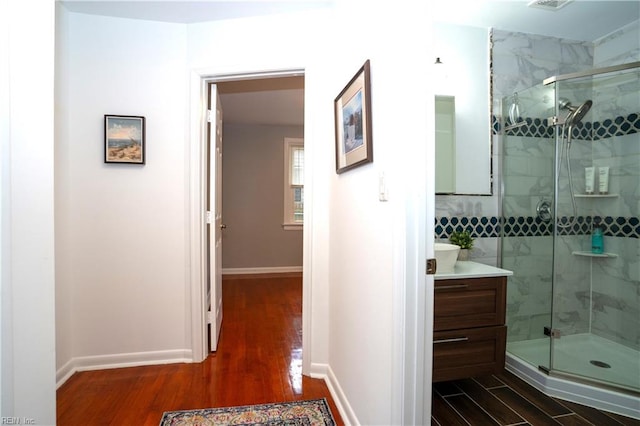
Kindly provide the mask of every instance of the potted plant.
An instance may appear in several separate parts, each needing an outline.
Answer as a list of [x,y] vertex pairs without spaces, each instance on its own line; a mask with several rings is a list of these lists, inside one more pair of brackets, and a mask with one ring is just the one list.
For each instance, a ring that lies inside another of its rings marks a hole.
[[461,249],[458,256],[458,260],[463,261],[469,260],[469,252],[473,247],[474,240],[471,236],[470,231],[453,231],[449,239],[452,244],[459,245]]

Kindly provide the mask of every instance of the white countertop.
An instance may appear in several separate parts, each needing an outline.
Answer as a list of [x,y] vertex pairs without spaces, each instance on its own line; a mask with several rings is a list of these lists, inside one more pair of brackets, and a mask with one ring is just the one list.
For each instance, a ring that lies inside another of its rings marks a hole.
[[457,261],[453,272],[439,273],[435,274],[435,280],[444,279],[475,278],[485,277],[506,276],[514,275],[512,271],[507,270],[472,261]]

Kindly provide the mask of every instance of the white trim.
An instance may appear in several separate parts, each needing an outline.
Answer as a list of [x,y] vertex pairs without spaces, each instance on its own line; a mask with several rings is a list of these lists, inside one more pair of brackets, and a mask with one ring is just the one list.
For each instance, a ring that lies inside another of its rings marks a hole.
[[191,350],[176,349],[174,350],[156,351],[118,354],[79,357],[75,357],[70,360],[56,372],[57,389],[66,382],[75,372],[142,366],[178,363],[189,363],[193,362]]
[[288,230],[297,229],[293,226],[302,226],[304,223],[296,222],[294,220],[294,197],[292,191],[291,177],[292,175],[292,166],[291,162],[292,158],[291,153],[293,148],[301,148],[304,150],[304,138],[297,138],[285,137],[283,150],[284,154],[284,159],[283,163],[284,167],[283,194],[284,205],[283,206],[283,226],[284,230]]
[[282,224],[283,230],[290,231],[302,231],[303,229],[303,224]]
[[[204,69],[192,70],[190,77],[190,110],[189,114],[190,132],[186,158],[186,170],[188,186],[186,205],[186,216],[187,278],[186,295],[187,334],[191,339],[191,350],[194,362],[203,361],[209,355],[206,347],[207,333],[205,312],[206,302],[206,287],[203,283],[206,271],[203,231],[204,222],[202,200],[204,200],[204,149],[206,137],[207,84],[228,81],[246,80],[259,78],[304,76],[305,72],[303,68],[268,70],[261,72],[248,72],[222,73],[218,70]],[[308,225],[303,228],[303,264],[302,361],[302,373],[308,374],[310,365],[311,343],[311,290],[312,238],[313,226],[310,210],[313,200],[310,156],[305,155],[305,188],[306,186],[304,220]],[[308,112],[305,107],[305,119]]]
[[187,274],[186,299],[188,304],[186,308],[188,330],[186,334],[191,336],[191,348],[195,362],[203,361],[208,356],[207,341],[207,332],[205,312],[206,296],[202,283],[206,274],[205,246],[204,229],[205,220],[203,216],[204,206],[203,202],[204,198],[203,174],[205,161],[203,147],[206,140],[206,122],[207,100],[205,74],[193,71],[190,77],[190,133],[186,156],[187,160],[186,166],[188,183],[188,195],[186,206],[186,218],[187,228],[186,232],[187,262]]
[[361,425],[353,409],[348,402],[345,394],[338,382],[336,377],[328,364],[312,364],[310,377],[315,378],[322,379],[324,380],[337,407],[340,415],[343,421],[346,425]]
[[505,369],[518,377],[544,394],[561,399],[634,418],[640,420],[640,400],[635,396],[596,387],[548,375],[513,355],[507,352]]
[[285,266],[283,267],[264,267],[242,268],[222,268],[222,275],[245,274],[261,274],[284,273],[303,273],[303,266]]

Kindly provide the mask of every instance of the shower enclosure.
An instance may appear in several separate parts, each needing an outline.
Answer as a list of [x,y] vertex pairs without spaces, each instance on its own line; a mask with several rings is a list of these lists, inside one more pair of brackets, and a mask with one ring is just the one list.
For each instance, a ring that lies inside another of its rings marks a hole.
[[[637,401],[640,391],[640,62],[628,64],[553,77],[536,86],[503,99],[502,157],[502,207],[501,266],[514,272],[508,283],[507,297],[508,353],[545,374],[619,392]],[[596,227],[603,232],[604,251],[592,250],[592,235]],[[593,168],[593,186],[587,172],[586,168]],[[640,401],[627,414],[640,409]]]

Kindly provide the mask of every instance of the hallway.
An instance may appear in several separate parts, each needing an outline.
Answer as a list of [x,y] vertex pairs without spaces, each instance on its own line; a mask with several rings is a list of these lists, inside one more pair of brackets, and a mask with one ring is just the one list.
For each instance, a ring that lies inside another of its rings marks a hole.
[[74,374],[57,392],[57,417],[59,426],[94,425],[157,425],[164,411],[233,406],[310,399],[327,398],[337,426],[343,425],[337,409],[323,380],[306,377],[301,374],[302,314],[302,280],[300,274],[281,276],[224,276],[223,283],[224,317],[218,351],[199,364],[174,364],[82,372]]

